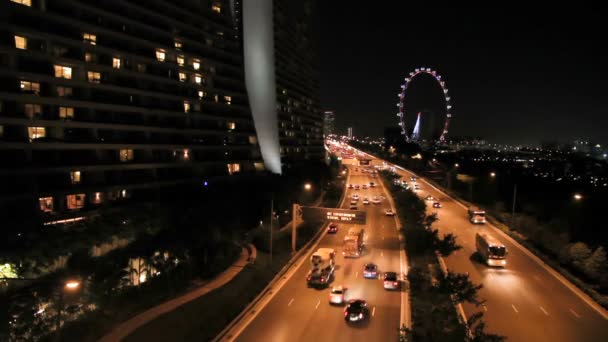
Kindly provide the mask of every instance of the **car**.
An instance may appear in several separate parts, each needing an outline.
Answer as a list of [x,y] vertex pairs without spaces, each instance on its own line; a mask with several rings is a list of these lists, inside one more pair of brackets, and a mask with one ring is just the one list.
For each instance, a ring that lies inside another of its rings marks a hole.
[[442,206],[440,202],[434,202],[433,204],[433,208],[441,208]]
[[351,203],[349,207],[350,210],[357,210],[357,206],[358,205],[354,204]]
[[433,196],[429,195],[427,196],[426,197],[426,201],[433,201],[434,200]]
[[352,200],[357,201],[358,201],[359,197],[359,195],[357,194],[355,194],[351,196]]
[[417,184],[414,185],[414,190],[420,190],[420,186]]
[[394,216],[395,214],[395,212],[391,209],[385,209],[385,215],[388,216]]
[[369,185],[369,187],[375,187],[376,186],[374,182],[370,182]]
[[346,322],[359,322],[364,320],[369,317],[369,312],[368,305],[366,301],[361,299],[354,299],[350,300],[344,310],[344,318]]
[[398,279],[397,274],[396,272],[385,272],[384,275],[383,283],[384,289],[390,290],[394,290],[399,289],[400,283]]
[[354,185],[353,184],[349,184],[348,187],[349,189],[353,189],[354,187]]
[[377,196],[375,196],[373,197],[371,202],[374,204],[380,204],[381,201],[380,200]]
[[355,185],[354,188],[355,190],[359,190],[360,188],[360,186],[359,185]]
[[358,172],[360,170],[357,168],[355,168],[355,171]]
[[337,233],[338,229],[338,224],[336,223],[332,223],[328,226],[327,231],[327,232],[333,234]]
[[367,189],[368,188],[366,184],[363,184],[362,187],[362,189]]
[[411,183],[412,182],[416,182],[417,178],[418,177],[412,176],[410,178]]
[[345,297],[347,289],[341,285],[337,285],[339,286],[333,286],[331,290],[330,289],[329,299],[329,303],[332,304],[344,304],[345,300]]
[[370,204],[370,202],[368,198],[364,198],[362,202],[365,206],[366,205]]
[[368,263],[364,265],[363,273],[363,277],[367,279],[374,279],[378,277],[378,266],[372,263]]

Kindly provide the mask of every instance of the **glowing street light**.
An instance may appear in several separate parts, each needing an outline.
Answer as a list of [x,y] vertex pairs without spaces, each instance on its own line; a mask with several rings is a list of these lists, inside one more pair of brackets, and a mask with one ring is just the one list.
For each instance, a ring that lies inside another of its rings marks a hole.
[[495,172],[491,172],[490,175],[493,179],[496,175],[496,173]]
[[308,191],[311,190],[312,187],[310,183],[306,183],[305,185],[304,183],[304,189]]
[[580,201],[583,197],[581,194],[577,193],[576,192],[573,196],[573,197],[576,201]]
[[459,165],[460,164],[456,163],[455,162],[454,167],[458,168],[456,167],[459,167]]
[[65,288],[68,290],[73,290],[77,289],[80,285],[80,282],[74,280],[70,280],[65,283]]

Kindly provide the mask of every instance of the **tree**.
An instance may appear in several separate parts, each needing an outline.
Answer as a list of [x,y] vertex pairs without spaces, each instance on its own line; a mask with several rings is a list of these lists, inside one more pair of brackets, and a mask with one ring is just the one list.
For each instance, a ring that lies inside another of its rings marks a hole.
[[482,320],[483,316],[483,312],[477,312],[468,318],[468,327],[469,325],[471,335],[469,341],[472,342],[501,342],[506,340],[505,336],[489,333],[485,331],[486,323]]
[[452,295],[459,304],[465,301],[478,305],[482,303],[478,296],[478,292],[483,286],[482,284],[474,285],[469,279],[468,274],[448,272],[447,275],[441,275],[438,282],[437,288],[440,293]]
[[436,248],[442,256],[446,257],[450,255],[455,251],[462,249],[462,247],[456,243],[456,237],[453,233],[444,234],[443,239],[437,238],[435,245]]
[[430,229],[434,223],[438,221],[438,218],[436,213],[432,213],[432,214],[425,216],[423,223],[425,227],[425,228]]
[[569,254],[573,265],[582,271],[584,268],[584,264],[585,260],[589,258],[592,252],[586,244],[582,242],[577,242],[572,245],[569,250]]
[[593,279],[598,280],[602,275],[606,273],[606,266],[607,256],[604,248],[600,246],[594,251],[592,255],[585,260],[583,266],[583,270],[587,276]]

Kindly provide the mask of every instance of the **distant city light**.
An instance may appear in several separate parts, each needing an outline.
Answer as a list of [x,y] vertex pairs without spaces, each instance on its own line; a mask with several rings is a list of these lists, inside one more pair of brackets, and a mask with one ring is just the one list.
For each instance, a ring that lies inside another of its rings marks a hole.
[[204,187],[207,187],[208,186],[208,182],[206,181],[204,181],[203,184]]
[[494,178],[496,175],[496,173],[495,172],[491,172],[490,175],[490,176]]

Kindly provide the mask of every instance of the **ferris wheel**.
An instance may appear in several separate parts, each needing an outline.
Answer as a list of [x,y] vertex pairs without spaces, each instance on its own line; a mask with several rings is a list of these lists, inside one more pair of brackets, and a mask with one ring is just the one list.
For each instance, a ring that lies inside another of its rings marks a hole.
[[[421,113],[419,113],[415,125],[411,128],[406,126],[406,115],[404,107],[404,103],[408,87],[413,80],[417,75],[426,74],[432,76],[441,87],[445,101],[445,111],[446,113],[444,121],[436,142],[443,143],[448,132],[448,127],[452,116],[450,98],[445,82],[438,73],[430,68],[426,68],[417,68],[412,72],[409,73],[409,77],[404,78],[405,83],[401,85],[401,91],[398,95],[399,99],[399,103],[396,104],[400,111],[396,114],[399,118],[399,125],[401,128],[402,134],[407,142],[416,141],[420,138],[420,131]],[[413,132],[408,133],[409,129]]]

